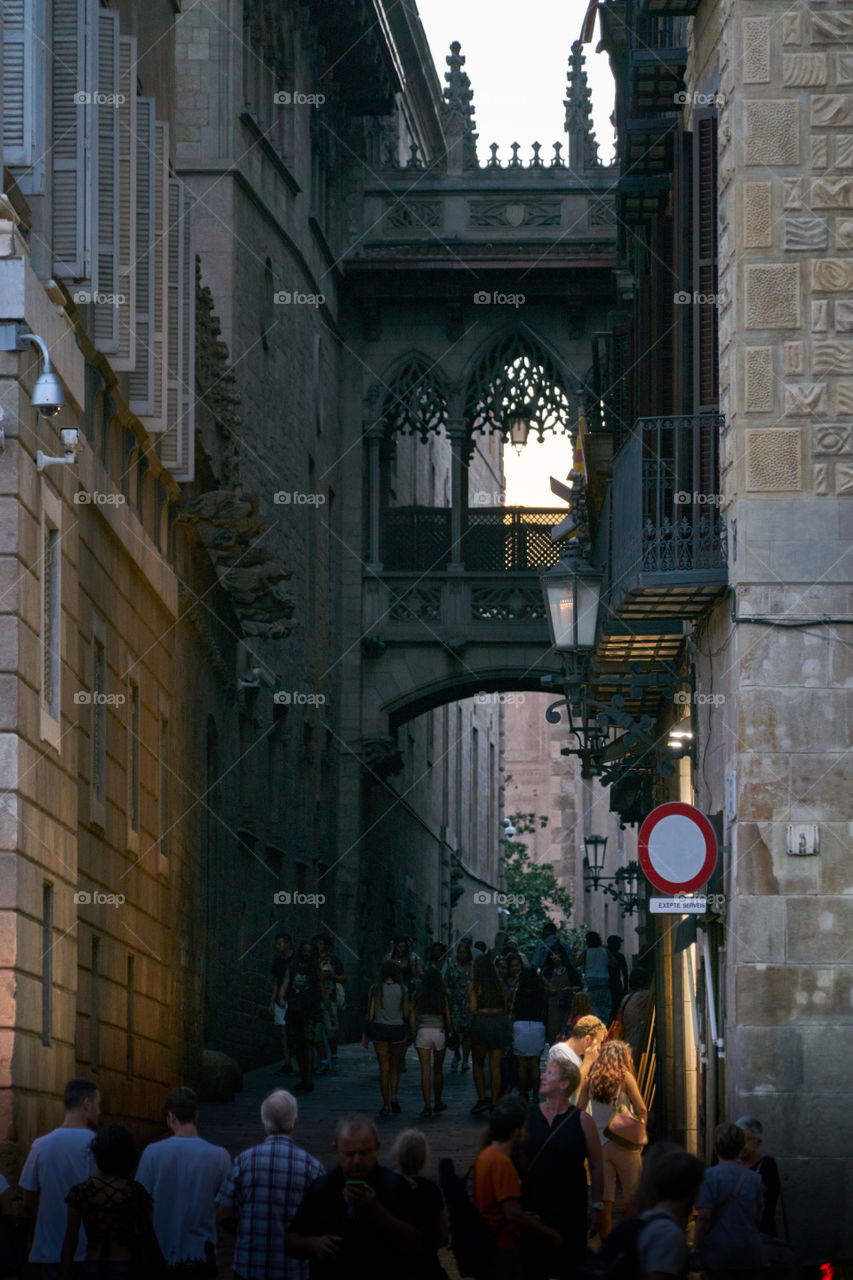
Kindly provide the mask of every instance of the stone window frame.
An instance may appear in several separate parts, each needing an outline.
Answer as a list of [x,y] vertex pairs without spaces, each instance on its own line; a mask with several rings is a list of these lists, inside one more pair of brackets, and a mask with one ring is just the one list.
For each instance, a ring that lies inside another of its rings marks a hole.
[[140,687],[138,678],[131,674],[131,668],[136,664],[128,659],[125,681],[125,729],[126,749],[125,753],[126,845],[128,852],[135,854],[139,852],[141,822],[141,789],[140,782],[141,756],[139,731],[141,711]]
[[[107,628],[105,618],[93,607],[91,627],[91,679],[90,686],[92,694],[89,742],[89,759],[90,773],[89,804],[90,822],[102,830],[106,829],[106,776],[108,715],[106,702],[96,702],[96,693],[106,694],[108,681],[107,640]],[[103,656],[103,673],[99,681],[98,650]],[[96,733],[96,726],[100,727],[100,732]]]
[[[40,739],[61,753],[61,687],[63,662],[62,647],[62,503],[43,477],[41,484],[41,521],[40,644],[41,650],[40,673]],[[50,648],[54,639],[56,643],[51,653],[51,688],[47,689],[46,672],[46,647]],[[50,593],[48,594],[48,574],[50,574]]]

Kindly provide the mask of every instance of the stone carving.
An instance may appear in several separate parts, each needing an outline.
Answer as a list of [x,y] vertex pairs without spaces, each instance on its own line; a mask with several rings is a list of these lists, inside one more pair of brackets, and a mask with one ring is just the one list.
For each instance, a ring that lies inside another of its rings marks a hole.
[[745,412],[773,412],[774,405],[773,348],[768,347],[745,348]]
[[408,199],[404,201],[395,201],[386,214],[386,224],[388,228],[415,230],[432,229],[441,227],[442,211],[441,201],[413,201]]
[[755,265],[747,265],[745,270],[746,316],[746,327],[751,329],[798,328],[800,321],[799,288],[799,267],[795,264]]
[[853,39],[853,15],[836,13],[822,14],[812,13],[811,44],[827,43],[834,44],[839,41]]
[[789,87],[801,87],[821,85],[826,85],[828,78],[827,54],[821,53],[786,53],[783,58],[783,83]]
[[853,465],[845,463],[840,463],[835,467],[836,492],[838,495],[853,494]]
[[441,617],[441,586],[426,586],[422,585],[410,589],[404,596],[396,598],[389,611],[390,621],[439,621]]
[[770,35],[771,23],[769,17],[743,19],[742,26],[743,49],[742,54],[743,82],[747,84],[756,83],[767,83],[770,79]]
[[853,249],[853,219],[839,219],[836,224],[836,247],[840,249]]
[[853,135],[849,134],[836,135],[835,142],[835,167],[841,169],[853,167]]
[[835,412],[841,416],[846,416],[853,415],[853,383],[847,382],[839,382],[836,386],[836,393]]
[[823,496],[829,494],[830,490],[830,468],[828,464],[824,463],[813,463],[813,484],[814,492],[819,496]]
[[473,200],[469,202],[469,225],[473,227],[559,227],[561,220],[561,207],[559,199],[552,200],[528,201],[524,203],[508,203],[504,200],[477,201]]
[[788,45],[801,45],[803,37],[802,11],[790,11],[782,16],[783,44]]
[[817,427],[813,437],[813,452],[817,455],[836,457],[846,455],[850,450],[853,439],[851,426],[843,424],[830,424]]
[[812,136],[810,145],[811,149],[811,168],[818,169],[826,168],[829,163],[829,137],[825,135]]
[[853,208],[853,178],[837,178],[823,177],[812,180],[811,206],[815,209],[822,208],[838,208],[849,209]]
[[529,587],[502,588],[498,586],[492,587],[473,587],[471,595],[471,618],[476,620],[497,621],[539,620],[544,617],[544,607],[541,588]]
[[815,342],[813,356],[813,371],[817,374],[853,374],[853,343],[836,340],[821,340]]
[[791,376],[797,376],[805,374],[805,344],[801,341],[790,341],[784,343],[784,362],[785,374]]
[[853,260],[826,258],[812,261],[812,287],[817,290],[829,292],[853,292]]
[[747,165],[774,166],[798,165],[800,161],[799,138],[799,106],[797,102],[789,100],[748,101],[744,106],[744,118]]
[[772,185],[768,182],[749,182],[744,184],[744,248],[769,247],[772,243],[773,222],[772,213]]
[[853,53],[838,51],[836,58],[836,79],[839,84],[853,84]]
[[849,332],[853,331],[853,300],[849,299],[838,299],[835,303],[835,326],[838,331],[843,332]]
[[783,180],[783,207],[787,210],[798,210],[803,208],[803,179],[800,178],[792,179],[787,178]]
[[761,492],[794,491],[801,488],[801,450],[800,431],[796,429],[749,429],[746,433],[746,490]]
[[589,226],[607,226],[616,225],[616,215],[613,201],[609,199],[595,199],[590,202],[589,211]]
[[825,299],[812,301],[811,306],[811,328],[813,332],[820,332],[828,330],[829,326],[829,301]]
[[461,166],[465,169],[478,168],[478,163],[476,146],[478,135],[475,131],[474,113],[472,103],[473,95],[468,74],[463,70],[466,59],[460,52],[461,46],[457,40],[451,43],[451,53],[445,58],[449,70],[445,73],[444,104],[445,130],[451,146],[461,147]]
[[591,92],[588,84],[583,46],[578,40],[572,44],[567,79],[567,97],[564,103],[566,109],[565,129],[569,137],[569,166],[576,168],[593,168],[599,166],[598,146],[592,126],[592,115]]
[[826,411],[827,387],[826,383],[785,384],[785,416],[808,416]]
[[827,94],[825,95],[814,95],[811,100],[811,122],[814,127],[847,127],[853,125],[853,95],[843,94]]
[[785,217],[784,222],[783,249],[791,251],[821,250],[828,248],[828,226],[822,218],[801,216],[799,217]]

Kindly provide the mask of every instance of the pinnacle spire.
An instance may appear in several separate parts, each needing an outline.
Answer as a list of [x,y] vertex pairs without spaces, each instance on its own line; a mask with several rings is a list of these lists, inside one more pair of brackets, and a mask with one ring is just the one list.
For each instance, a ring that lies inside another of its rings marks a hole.
[[581,42],[576,41],[572,44],[568,71],[567,98],[564,103],[566,110],[565,128],[569,136],[569,162],[571,167],[581,169],[593,168],[599,165],[598,146],[592,124],[591,91],[589,87],[585,65],[586,59]]
[[459,164],[461,149],[461,169],[478,168],[476,144],[478,135],[475,131],[474,109],[472,105],[473,93],[468,75],[464,70],[465,56],[461,54],[461,43],[455,40],[450,47],[451,51],[446,60],[449,69],[445,74],[444,103],[445,127],[449,145],[449,161],[453,161],[455,152],[457,168]]

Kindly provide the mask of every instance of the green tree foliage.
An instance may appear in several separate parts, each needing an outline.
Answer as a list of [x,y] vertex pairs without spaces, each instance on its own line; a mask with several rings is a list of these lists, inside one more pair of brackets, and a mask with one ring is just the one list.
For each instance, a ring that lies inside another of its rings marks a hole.
[[572,909],[572,897],[559,883],[551,863],[540,864],[533,861],[521,836],[533,834],[536,830],[548,826],[548,818],[529,813],[515,813],[508,818],[516,832],[513,837],[505,837],[503,870],[508,898],[509,915],[506,930],[508,939],[516,944],[529,959],[537,942],[541,938],[543,925],[550,919],[557,925],[561,937],[567,945],[571,954],[575,948],[575,930],[568,928],[567,922]]

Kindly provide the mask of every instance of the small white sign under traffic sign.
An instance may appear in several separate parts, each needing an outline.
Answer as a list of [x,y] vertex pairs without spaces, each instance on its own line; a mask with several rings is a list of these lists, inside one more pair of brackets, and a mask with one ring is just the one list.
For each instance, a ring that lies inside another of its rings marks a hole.
[[703,914],[706,910],[708,900],[704,897],[676,897],[667,898],[650,898],[649,903],[649,910],[651,914]]

